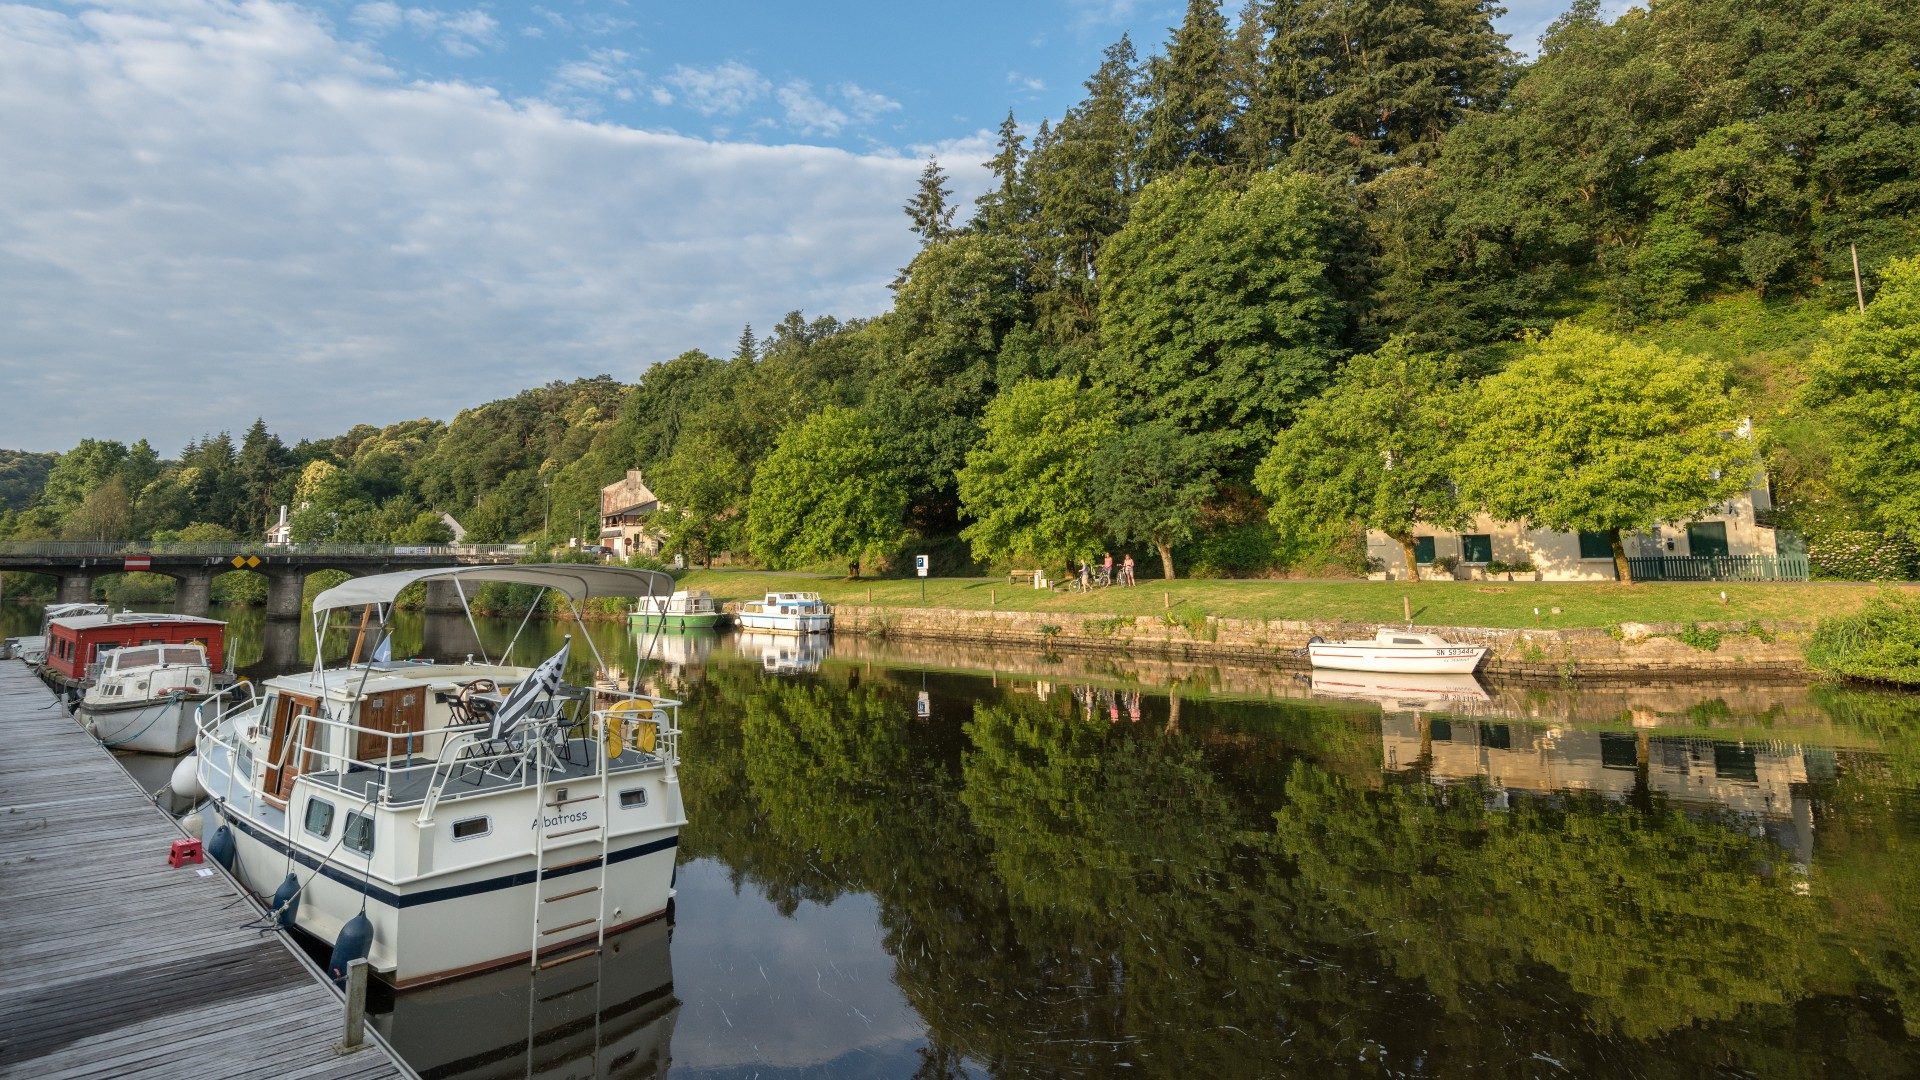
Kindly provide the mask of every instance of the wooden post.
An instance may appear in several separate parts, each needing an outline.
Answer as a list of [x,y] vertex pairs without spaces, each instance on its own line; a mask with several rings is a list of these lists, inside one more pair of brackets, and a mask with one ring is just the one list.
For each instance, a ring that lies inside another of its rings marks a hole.
[[1171,606],[1170,591],[1163,591],[1163,608],[1170,611]]
[[997,607],[997,588],[990,588],[990,608]]
[[349,666],[357,664],[370,619],[372,609],[372,605],[363,605],[363,611],[349,661]]
[[1859,311],[1864,314],[1865,308],[1864,295],[1856,245],[1850,244],[1853,271],[1856,287],[1856,294]]
[[364,1044],[365,1016],[365,1003],[368,974],[368,961],[364,958],[358,958],[348,964],[345,989],[345,1016],[343,1037],[340,1048],[344,1053],[359,1049]]
[[1405,619],[1409,626],[1411,625],[1411,614],[1410,599],[1407,595],[1403,594],[1403,612]]

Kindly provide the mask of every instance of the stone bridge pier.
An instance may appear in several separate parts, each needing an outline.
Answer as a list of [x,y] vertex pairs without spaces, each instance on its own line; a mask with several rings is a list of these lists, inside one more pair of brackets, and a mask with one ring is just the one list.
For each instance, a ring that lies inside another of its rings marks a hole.
[[177,584],[175,602],[176,609],[179,613],[204,617],[210,609],[210,591],[214,573],[209,569],[186,569],[173,574]]
[[66,569],[59,575],[58,603],[76,603],[87,602],[92,599],[92,586],[98,575],[90,570],[82,568]]
[[268,578],[269,585],[265,613],[267,620],[298,620],[301,614],[304,584],[309,571],[306,567],[281,565],[260,568],[259,572]]

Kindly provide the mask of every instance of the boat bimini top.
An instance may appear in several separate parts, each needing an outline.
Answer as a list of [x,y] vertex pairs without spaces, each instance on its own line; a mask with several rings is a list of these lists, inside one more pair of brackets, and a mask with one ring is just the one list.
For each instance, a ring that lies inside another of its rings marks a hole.
[[[466,590],[467,583],[500,583],[531,586],[539,590],[500,662],[509,657],[546,590],[562,594],[577,621],[580,617],[579,603],[594,597],[638,598],[650,602],[655,596],[666,596],[675,590],[672,576],[656,571],[602,565],[561,563],[463,566],[399,571],[351,579],[317,594],[313,603],[316,677],[324,664],[321,643],[330,614],[339,609],[370,608],[379,612],[380,635],[385,636],[394,600],[402,590],[416,583],[450,582],[454,587],[476,642],[481,638],[472,614]],[[585,641],[593,652],[597,671],[606,668],[589,634]],[[482,662],[491,663],[483,648]]]

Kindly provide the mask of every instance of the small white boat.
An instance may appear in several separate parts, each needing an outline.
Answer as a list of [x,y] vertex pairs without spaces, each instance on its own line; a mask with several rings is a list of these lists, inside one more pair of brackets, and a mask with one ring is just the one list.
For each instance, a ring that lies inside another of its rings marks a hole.
[[79,722],[110,748],[173,756],[191,749],[195,738],[194,710],[226,680],[210,661],[203,643],[126,646],[104,652],[91,685],[86,688],[75,714]]
[[82,602],[48,604],[44,610],[39,633],[7,639],[9,650],[3,655],[21,659],[30,667],[37,668],[45,663],[50,623],[57,619],[72,617],[111,614],[110,606],[102,603]]
[[[564,680],[571,640],[534,669],[511,664],[516,637],[503,656],[441,662],[376,660],[269,679],[200,709],[194,779],[210,801],[206,853],[270,903],[279,919],[334,947],[329,967],[338,978],[351,960],[365,957],[374,975],[400,989],[521,962],[540,969],[597,953],[607,936],[670,912],[679,831],[686,821],[678,775],[677,701]],[[559,593],[577,620],[582,602],[591,597],[646,599],[672,590],[665,574],[616,567],[559,564],[478,566],[403,571],[349,580],[315,597],[314,638],[322,641],[330,611],[376,608],[383,636],[397,594],[418,581],[506,582]],[[608,670],[590,636],[583,636],[599,672]]]
[[787,633],[823,633],[832,630],[832,609],[820,599],[819,594],[810,592],[775,592],[766,594],[763,600],[743,604],[736,618],[741,629]]
[[1417,631],[1385,628],[1378,631],[1374,638],[1331,642],[1310,639],[1308,650],[1311,667],[1355,671],[1414,674],[1471,674],[1489,651],[1483,646],[1456,645],[1434,634]]
[[635,630],[660,629],[672,630],[716,628],[724,623],[725,616],[716,606],[710,593],[704,590],[684,590],[675,592],[669,597],[652,598],[636,606],[629,616],[630,627]]

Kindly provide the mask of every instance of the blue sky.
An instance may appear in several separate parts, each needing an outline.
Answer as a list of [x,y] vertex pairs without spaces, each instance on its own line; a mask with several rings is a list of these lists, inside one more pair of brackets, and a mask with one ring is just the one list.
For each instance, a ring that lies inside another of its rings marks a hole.
[[[554,1],[544,5],[254,0],[106,0],[0,3],[0,364],[0,447],[61,451],[85,436],[151,440],[166,455],[205,431],[242,430],[258,415],[291,440],[460,410],[546,381],[607,373],[626,380],[688,348],[727,352],[744,322],[766,327],[792,309],[849,317],[877,314],[917,243],[900,212],[928,155],[941,159],[963,204],[982,188],[993,129],[1011,106],[1027,126],[1071,106],[1105,46],[1130,31],[1143,54],[1156,48],[1184,5],[1105,0],[915,4],[643,3]],[[1501,23],[1525,49],[1561,5],[1520,6]]]

